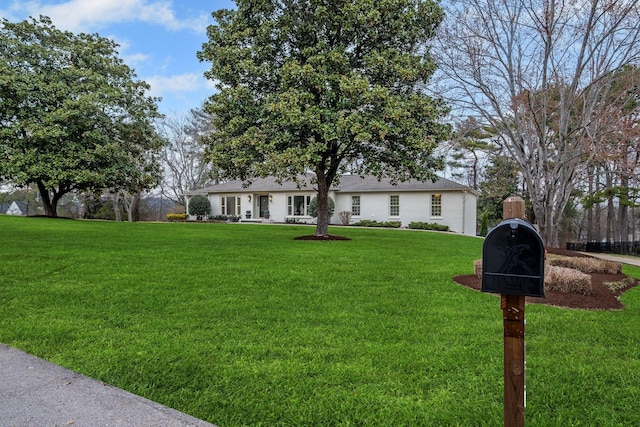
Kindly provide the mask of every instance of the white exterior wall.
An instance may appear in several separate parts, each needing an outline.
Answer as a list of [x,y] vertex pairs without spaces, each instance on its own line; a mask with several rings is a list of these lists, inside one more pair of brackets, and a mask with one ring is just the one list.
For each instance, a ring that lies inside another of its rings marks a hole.
[[[407,227],[412,222],[418,222],[435,223],[449,226],[451,231],[462,234],[475,235],[476,231],[476,198],[469,192],[442,192],[438,193],[416,192],[401,192],[375,193],[371,192],[355,193],[340,193],[336,202],[336,214],[342,211],[350,211],[352,196],[360,196],[360,202],[361,216],[352,216],[351,223],[355,223],[361,220],[390,221],[400,221],[403,227]],[[431,194],[441,194],[442,206],[442,216],[431,216]],[[390,195],[399,195],[400,216],[390,216]]]
[[[476,235],[476,196],[469,192],[460,191],[424,192],[415,191],[344,193],[338,193],[331,191],[329,195],[335,202],[335,213],[330,219],[330,224],[341,224],[339,217],[340,211],[351,211],[352,195],[360,196],[361,216],[351,216],[351,223],[355,223],[361,220],[390,221],[400,221],[403,227],[407,227],[411,222],[418,222],[435,223],[447,225],[452,232],[469,235]],[[241,210],[239,214],[244,220],[246,210],[252,211],[252,219],[259,219],[259,197],[265,193],[224,193],[207,195],[212,207],[211,216],[222,215],[221,198],[231,196],[239,196],[241,201]],[[315,192],[270,192],[271,198],[269,204],[270,220],[276,222],[286,222],[288,215],[288,196],[301,195],[310,195],[313,199]],[[431,194],[441,194],[442,206],[442,216],[435,217],[431,215]],[[400,202],[400,216],[390,216],[390,195],[398,195]],[[299,222],[315,223],[315,218],[303,216],[296,216]],[[250,194],[251,201],[247,200]]]

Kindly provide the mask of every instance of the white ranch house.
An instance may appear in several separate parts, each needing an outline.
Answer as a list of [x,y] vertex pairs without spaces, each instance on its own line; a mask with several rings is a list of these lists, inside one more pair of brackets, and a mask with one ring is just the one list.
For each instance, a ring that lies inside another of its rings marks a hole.
[[[476,235],[476,206],[478,193],[469,187],[441,178],[434,182],[421,182],[413,180],[392,185],[389,179],[379,180],[373,176],[343,175],[340,179],[340,183],[330,189],[329,196],[335,201],[335,211],[330,220],[330,224],[342,224],[338,216],[341,211],[352,211],[351,224],[364,219],[380,221],[400,221],[404,228],[415,221],[447,225],[451,231],[462,234]],[[240,216],[242,221],[259,222],[265,221],[284,222],[293,220],[303,223],[312,223],[316,220],[308,215],[307,208],[316,193],[311,182],[314,174],[307,174],[304,184],[300,188],[293,182],[277,183],[274,178],[257,179],[245,188],[242,181],[231,181],[214,185],[185,194],[187,201],[187,213],[189,197],[198,194],[205,195],[211,203],[211,216],[221,215]],[[251,215],[247,219],[247,210]]]

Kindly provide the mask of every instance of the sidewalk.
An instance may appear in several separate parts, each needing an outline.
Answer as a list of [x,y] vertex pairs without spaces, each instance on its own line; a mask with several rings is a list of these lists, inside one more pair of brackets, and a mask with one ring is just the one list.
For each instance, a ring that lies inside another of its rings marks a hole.
[[640,266],[640,257],[631,256],[623,255],[619,255],[599,253],[587,252],[580,252],[581,254],[598,258],[605,260],[620,262],[624,264],[627,264],[636,266]]
[[0,344],[0,427],[63,427],[67,426],[80,427],[102,427],[123,426],[130,427],[216,427],[213,425],[159,404],[53,364],[13,348]]

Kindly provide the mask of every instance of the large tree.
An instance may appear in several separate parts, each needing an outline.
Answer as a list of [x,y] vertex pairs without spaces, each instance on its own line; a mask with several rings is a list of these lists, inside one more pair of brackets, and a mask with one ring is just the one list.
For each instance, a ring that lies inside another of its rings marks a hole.
[[118,56],[117,45],[112,41],[97,35],[75,34],[57,29],[48,17],[15,23],[3,19],[0,31],[0,176],[18,185],[37,184],[47,216],[56,216],[58,200],[70,191],[99,190],[104,188],[127,189],[134,183],[138,186],[154,185],[158,171],[154,154],[163,145],[152,124],[158,116],[157,100],[145,95],[148,85],[136,79],[136,75]]
[[315,172],[318,208],[316,235],[328,235],[328,190],[346,170],[361,174],[369,173],[379,177],[387,176],[397,181],[413,177],[420,180],[435,179],[434,171],[442,166],[442,160],[433,155],[433,150],[448,134],[449,128],[438,121],[447,112],[444,104],[425,95],[422,90],[436,69],[428,45],[444,15],[435,1],[401,0],[390,1],[316,0],[275,0],[249,1],[237,0],[237,10],[220,10],[214,13],[216,23],[208,28],[208,40],[198,55],[201,60],[212,62],[206,76],[216,82],[219,91],[210,98],[207,109],[213,116],[213,131],[209,138],[209,156],[215,168],[220,170],[224,177],[249,181],[255,177],[274,176],[280,180],[295,180],[307,171]]
[[542,236],[548,246],[558,246],[557,230],[566,206],[586,164],[598,149],[594,144],[604,130],[597,119],[607,114],[607,97],[616,71],[640,58],[640,33],[638,0],[584,0],[574,1],[552,0],[466,0],[462,2],[451,1],[447,24],[442,27],[438,41],[437,56],[445,77],[442,82],[447,84],[449,98],[467,114],[471,111],[481,116],[497,130],[510,154],[522,170]]

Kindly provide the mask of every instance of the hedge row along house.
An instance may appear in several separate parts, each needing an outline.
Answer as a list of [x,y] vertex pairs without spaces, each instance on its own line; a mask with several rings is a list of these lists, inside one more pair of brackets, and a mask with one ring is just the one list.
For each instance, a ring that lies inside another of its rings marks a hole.
[[[469,235],[476,235],[476,207],[478,193],[471,188],[440,177],[436,182],[421,182],[414,180],[392,184],[389,179],[379,180],[373,176],[341,175],[339,184],[331,188],[328,196],[335,202],[335,210],[330,219],[330,224],[343,224],[338,215],[345,210],[351,212],[350,224],[361,220],[390,221],[399,221],[404,228],[412,222],[425,222],[446,225],[453,232]],[[277,183],[274,178],[257,179],[247,186],[238,180],[213,185],[185,194],[188,212],[189,198],[198,194],[206,196],[211,204],[211,216],[237,216],[244,222],[283,222],[314,223],[314,218],[310,215],[309,206],[316,194],[312,182],[314,174],[310,173],[301,178],[299,185],[294,182]]]

